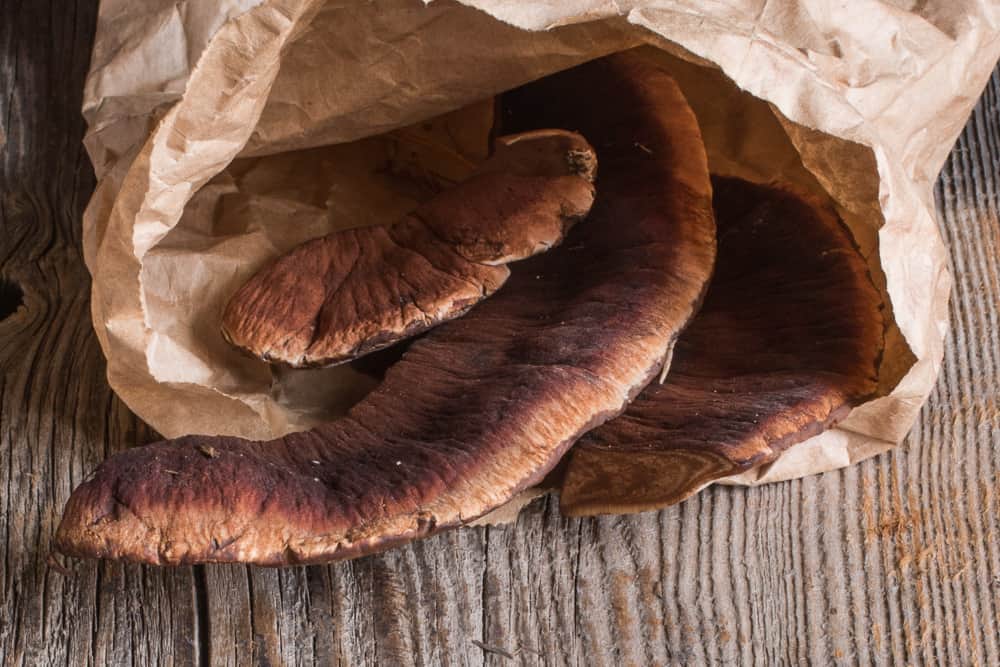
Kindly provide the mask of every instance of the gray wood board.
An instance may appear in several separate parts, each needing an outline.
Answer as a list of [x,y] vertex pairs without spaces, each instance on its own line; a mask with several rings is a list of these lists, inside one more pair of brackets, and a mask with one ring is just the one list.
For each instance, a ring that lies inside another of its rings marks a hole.
[[551,500],[536,501],[510,526],[459,530],[388,553],[337,565],[272,570],[217,566],[162,569],[110,563],[74,562],[66,574],[48,560],[53,529],[72,487],[109,454],[156,437],[111,393],[89,315],[89,280],[80,251],[80,215],[95,182],[81,144],[80,96],[95,23],[96,1],[80,0],[54,4],[5,0],[0,6],[0,274],[0,575],[0,655],[4,664],[176,665],[201,664],[561,665],[666,664],[1000,664],[1000,506],[997,485],[1000,457],[998,306],[1000,302],[1000,73],[995,74],[941,175],[936,191],[943,234],[951,247],[956,279],[949,337],[940,381],[910,437],[899,450],[842,471],[756,489],[712,488],[678,507],[638,516],[581,520],[562,518]]

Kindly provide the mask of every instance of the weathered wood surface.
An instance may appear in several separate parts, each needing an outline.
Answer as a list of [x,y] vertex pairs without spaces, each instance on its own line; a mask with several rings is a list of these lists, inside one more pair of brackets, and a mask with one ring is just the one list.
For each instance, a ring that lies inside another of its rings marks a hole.
[[81,260],[79,218],[94,181],[80,142],[84,127],[78,111],[95,18],[96,0],[48,4],[2,0],[0,7],[0,298],[0,533],[0,663],[7,664],[175,665],[202,664],[560,665],[665,664],[1000,664],[1000,491],[997,486],[1000,469],[1000,321],[1000,74],[995,75],[942,174],[937,191],[944,234],[951,247],[956,273],[952,323],[941,380],[912,435],[899,450],[844,471],[757,489],[715,488],[671,510],[628,518],[564,520],[550,502],[535,503],[514,526],[460,530],[376,557],[328,567],[265,570],[242,567],[199,567],[170,570],[92,562],[73,563],[67,575],[47,561],[55,521],[72,487],[106,455],[155,436],[115,398],[104,380],[104,363],[88,317],[88,277]]

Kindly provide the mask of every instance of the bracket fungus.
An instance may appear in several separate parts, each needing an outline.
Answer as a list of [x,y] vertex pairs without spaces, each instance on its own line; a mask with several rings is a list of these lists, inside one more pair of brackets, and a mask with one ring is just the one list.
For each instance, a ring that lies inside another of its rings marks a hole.
[[114,455],[71,494],[57,533],[56,547],[68,555],[127,559],[158,564],[240,561],[269,565],[330,561],[369,553],[475,519],[539,481],[581,434],[618,413],[657,374],[676,332],[692,317],[712,269],[715,235],[707,161],[697,122],[675,82],[658,68],[619,54],[526,86],[521,102],[575,89],[571,97],[550,97],[546,115],[584,133],[593,143],[602,166],[596,201],[589,217],[574,228],[562,246],[519,264],[505,288],[463,316],[427,332],[389,369],[382,384],[340,420],[271,441],[253,442],[231,437],[190,436],[140,447]]
[[497,139],[495,153],[466,181],[437,195],[392,226],[372,226],[341,230],[301,244],[254,274],[231,298],[223,314],[222,333],[229,342],[258,358],[295,367],[313,367],[342,363],[387,346],[459,316],[501,287],[511,274],[505,264],[545,251],[561,242],[568,230],[587,214],[593,202],[596,163],[592,149],[582,136],[559,130],[542,130]]
[[648,385],[622,415],[589,433],[572,449],[561,487],[561,510],[570,515],[635,512],[656,509],[681,501],[710,482],[773,461],[783,450],[827,429],[876,392],[884,338],[883,304],[864,259],[845,225],[829,206],[783,187],[759,185],[737,179],[717,177],[713,179],[718,241],[718,264],[702,309],[678,341],[666,382]]

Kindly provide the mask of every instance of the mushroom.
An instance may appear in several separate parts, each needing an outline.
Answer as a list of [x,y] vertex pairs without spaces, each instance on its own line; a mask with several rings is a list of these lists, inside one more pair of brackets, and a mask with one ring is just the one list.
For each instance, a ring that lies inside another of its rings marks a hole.
[[830,206],[787,187],[758,185],[735,178],[713,178],[718,238],[717,268],[701,311],[679,339],[665,383],[650,384],[620,416],[589,433],[572,449],[561,487],[561,510],[570,515],[635,512],[656,509],[681,501],[710,482],[770,462],[789,447],[829,428],[876,392],[884,337],[883,304],[863,258],[845,225]]
[[[161,564],[231,561],[276,565],[330,561],[370,553],[476,519],[540,480],[580,435],[617,414],[658,373],[670,343],[692,315],[710,275],[716,246],[707,161],[696,119],[669,75],[626,54],[591,63],[528,86],[508,111],[514,120],[531,109],[530,101],[549,98],[547,113],[595,138],[599,160],[616,166],[604,171],[592,214],[573,229],[563,246],[519,264],[505,288],[461,318],[443,324],[416,341],[388,371],[381,385],[351,409],[345,418],[264,443],[219,436],[190,436],[140,447],[114,455],[71,494],[57,532],[56,548],[72,556],[115,558]],[[569,86],[575,94],[556,97]]]
[[222,334],[230,343],[263,360],[295,367],[313,367],[341,363],[390,345],[460,315],[498,289],[511,275],[505,264],[534,255],[560,243],[570,227],[585,216],[593,203],[596,164],[592,148],[581,136],[560,130],[544,130],[499,138],[494,155],[466,182],[442,192],[392,226],[373,226],[341,230],[301,244],[256,273],[231,298],[222,317]]

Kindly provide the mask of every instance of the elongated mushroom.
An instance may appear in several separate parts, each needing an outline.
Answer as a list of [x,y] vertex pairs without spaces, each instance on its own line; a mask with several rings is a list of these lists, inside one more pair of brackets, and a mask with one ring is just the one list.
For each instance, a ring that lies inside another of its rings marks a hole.
[[571,452],[561,491],[561,509],[568,514],[624,513],[655,509],[681,501],[709,482],[774,460],[783,450],[829,428],[875,392],[884,340],[883,303],[848,229],[831,208],[783,187],[757,185],[736,179],[713,178],[719,249],[717,268],[701,311],[679,339],[665,383],[651,383],[622,415],[586,435]]
[[343,230],[303,243],[254,274],[231,298],[223,315],[222,332],[228,341],[258,358],[295,367],[325,366],[345,362],[421,332],[460,315],[498,289],[511,275],[505,264],[528,257],[559,244],[570,227],[587,214],[593,202],[596,164],[592,148],[581,136],[560,130],[544,130],[499,138],[494,155],[466,182],[444,191],[392,226],[372,226]]
[[715,242],[707,161],[696,120],[672,78],[626,54],[598,61],[531,85],[519,98],[523,102],[578,87],[573,97],[550,97],[551,109],[562,108],[565,122],[596,139],[598,157],[619,171],[603,170],[592,215],[576,226],[563,246],[519,264],[505,288],[464,316],[435,328],[411,346],[378,387],[341,420],[264,443],[228,437],[191,436],[139,447],[113,456],[71,494],[57,533],[56,546],[65,554],[171,564],[213,561],[243,561],[269,565],[329,561],[369,553],[475,519],[540,480],[580,435],[618,413],[659,370],[670,343],[693,312],[711,272]]

